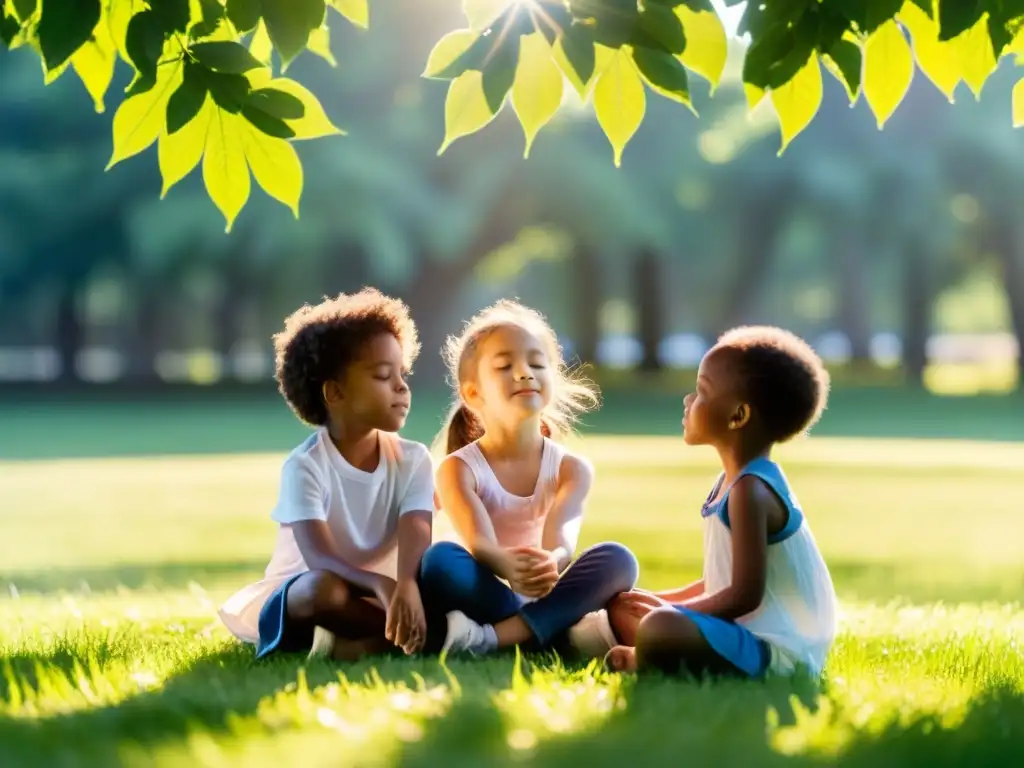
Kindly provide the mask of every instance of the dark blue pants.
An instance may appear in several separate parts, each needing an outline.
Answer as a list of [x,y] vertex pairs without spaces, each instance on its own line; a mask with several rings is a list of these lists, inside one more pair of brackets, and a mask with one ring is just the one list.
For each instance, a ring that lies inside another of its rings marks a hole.
[[485,565],[478,561],[463,547],[451,542],[438,542],[430,547],[423,556],[420,569],[420,589],[426,611],[431,645],[441,646],[446,632],[446,613],[458,609],[479,624],[494,624],[518,614],[533,631],[537,647],[549,646],[588,613],[602,608],[618,594],[632,589],[638,578],[639,568],[636,558],[630,550],[618,543],[602,543],[585,550],[563,573],[552,591],[543,598],[530,603],[514,592]]

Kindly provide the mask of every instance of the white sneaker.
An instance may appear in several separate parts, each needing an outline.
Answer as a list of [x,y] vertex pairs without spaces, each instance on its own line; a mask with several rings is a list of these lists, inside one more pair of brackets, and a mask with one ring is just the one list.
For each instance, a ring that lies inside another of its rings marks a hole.
[[463,651],[476,655],[486,653],[488,649],[487,636],[483,627],[469,618],[460,611],[452,611],[447,614],[447,633],[442,652]]
[[602,658],[615,646],[619,644],[611,625],[607,610],[603,609],[589,613],[576,624],[568,630],[568,638],[573,648],[588,658]]
[[333,652],[336,640],[336,636],[328,630],[320,626],[316,626],[314,632],[311,649],[307,657],[310,660],[321,658],[330,658]]

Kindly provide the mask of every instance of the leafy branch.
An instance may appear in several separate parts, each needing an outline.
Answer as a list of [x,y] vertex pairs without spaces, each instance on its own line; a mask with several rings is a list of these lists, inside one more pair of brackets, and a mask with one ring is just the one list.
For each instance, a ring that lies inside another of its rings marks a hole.
[[[108,168],[157,144],[164,194],[200,164],[208,193],[226,218],[228,231],[249,197],[251,179],[298,215],[303,183],[302,167],[292,142],[343,133],[329,121],[316,97],[297,82],[274,74],[275,51],[282,74],[305,51],[335,64],[329,43],[328,10],[361,29],[370,23],[368,0],[62,0],[0,0],[0,41],[11,50],[27,47],[41,58],[46,84],[73,68],[101,113],[118,58],[130,65],[136,73],[113,120],[113,150]],[[696,75],[709,83],[712,94],[722,78],[728,51],[726,30],[710,0],[462,0],[467,26],[444,35],[430,54],[422,76],[450,82],[444,112],[445,136],[439,155],[459,139],[484,129],[509,103],[523,128],[526,157],[537,136],[561,110],[568,87],[591,105],[619,163],[644,118],[648,97],[668,98],[691,109],[690,77]],[[771,0],[745,3],[738,31],[749,41],[741,72],[750,109],[768,100],[780,121],[780,155],[813,120],[823,99],[823,70],[843,84],[852,105],[863,95],[881,129],[897,110],[918,71],[952,101],[961,82],[978,98],[1002,56],[1013,56],[1024,66],[1024,0]],[[1024,125],[1024,78],[1013,91],[1012,118],[1015,126]],[[743,0],[723,0],[726,6],[741,6]]]

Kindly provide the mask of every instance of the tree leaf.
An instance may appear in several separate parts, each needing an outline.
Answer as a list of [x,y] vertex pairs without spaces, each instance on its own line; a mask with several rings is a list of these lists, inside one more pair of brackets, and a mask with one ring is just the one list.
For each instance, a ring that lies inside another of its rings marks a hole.
[[305,115],[305,107],[302,101],[295,96],[284,91],[269,87],[253,90],[249,95],[247,103],[268,114],[282,120],[299,120]]
[[21,26],[18,20],[13,16],[0,12],[0,41],[5,46],[10,47],[15,38],[21,32]]
[[147,10],[132,16],[127,26],[125,41],[125,51],[130,62],[137,72],[137,76],[131,87],[130,93],[137,93],[152,88],[157,79],[157,66],[164,47],[164,37],[160,21],[153,11]]
[[594,87],[593,102],[599,124],[612,145],[616,167],[620,167],[625,148],[641,125],[646,109],[646,99],[643,84],[635,66],[632,61],[628,47],[612,50],[602,47],[599,52],[603,61],[599,62],[598,68],[600,75]]
[[491,108],[496,112],[500,110],[514,82],[519,58],[520,46],[520,36],[515,34],[508,34],[501,40],[483,69],[482,83],[485,95]]
[[112,80],[117,56],[117,50],[108,28],[105,17],[94,31],[92,38],[71,57],[71,65],[94,101],[94,107],[97,113],[105,112],[104,98]]
[[51,0],[52,5],[44,4],[41,17],[37,29],[38,40],[43,60],[47,70],[54,70],[63,64],[83,45],[88,41],[101,16],[100,0],[65,0],[59,4]]
[[857,102],[860,93],[863,63],[863,55],[859,45],[849,40],[840,40],[829,50],[828,54],[822,57],[822,61],[831,74],[845,87],[851,105]]
[[244,131],[245,120],[240,116],[216,110],[208,127],[202,170],[204,182],[211,198],[226,220],[226,233],[230,233],[235,220],[249,198],[251,187],[250,175],[240,134]]
[[912,81],[914,69],[912,52],[899,25],[894,20],[881,25],[867,40],[864,49],[864,95],[876,118],[879,129],[883,127],[906,95]]
[[226,15],[239,33],[245,33],[254,29],[260,20],[261,12],[261,0],[226,0]]
[[451,32],[442,37],[434,47],[429,55],[424,71],[421,76],[427,78],[435,78],[446,69],[450,67],[473,43],[477,37],[477,33],[468,29],[464,29]]
[[290,208],[294,216],[298,218],[304,179],[302,165],[294,147],[288,141],[278,138],[273,138],[251,126],[247,126],[242,135],[241,140],[246,160],[257,182],[269,196]]
[[226,8],[220,0],[190,0],[192,11],[191,17],[198,20],[189,27],[188,32],[189,41],[204,39],[236,40],[240,30],[233,24],[225,24]]
[[132,63],[126,48],[126,38],[129,25],[133,17],[134,9],[132,3],[112,0],[109,4],[107,10],[107,23],[108,31],[119,55],[128,64]]
[[914,54],[918,67],[951,103],[954,101],[954,92],[961,79],[958,54],[952,42],[939,42],[939,24],[925,13],[916,3],[909,2],[904,4],[899,16],[899,20],[911,34]]
[[302,103],[304,114],[296,119],[284,118],[289,127],[295,132],[295,140],[304,140],[320,138],[335,135],[344,135],[344,132],[332,124],[319,101],[310,91],[296,81],[286,78],[276,78],[272,80],[264,74],[267,70],[255,70],[249,73],[250,83],[256,89],[272,89],[290,95]]
[[184,33],[187,29],[191,16],[190,0],[147,0],[148,4],[155,14],[161,19],[163,28],[167,32],[173,32]]
[[781,132],[781,144],[779,153],[780,157],[792,142],[811,122],[819,110],[823,96],[823,85],[820,65],[817,54],[812,54],[806,63],[789,82],[771,91],[771,100],[779,119]]
[[650,2],[643,6],[639,16],[639,29],[641,29],[669,53],[680,55],[686,50],[689,41],[684,31],[681,18],[674,13],[672,9],[665,6]]
[[463,11],[472,30],[479,31],[487,28],[511,5],[510,0],[463,0]]
[[689,69],[707,80],[711,85],[711,94],[715,91],[720,81],[726,64],[728,53],[728,43],[726,33],[721,21],[714,11],[695,11],[686,5],[680,5],[674,10],[681,20],[686,36],[686,48],[680,57],[681,62]]
[[27,22],[36,12],[38,5],[38,0],[13,0],[10,4],[13,9],[15,18],[21,22]]
[[[263,20],[275,49],[278,51],[284,65],[288,64],[306,48],[311,32],[323,23],[324,0],[262,0]],[[318,7],[320,12],[316,21]]]
[[270,66],[272,60],[273,44],[262,19],[258,24],[249,45],[249,51],[254,57],[266,66]]
[[206,144],[208,129],[215,114],[218,110],[211,99],[206,97],[204,92],[204,101],[197,115],[174,134],[170,134],[166,127],[159,137],[158,150],[158,159],[162,180],[161,199],[164,199],[172,187],[191,173],[200,162]]
[[295,132],[285,121],[264,112],[251,104],[247,104],[240,110],[244,118],[254,127],[268,136],[285,140],[294,138]]
[[211,41],[196,43],[189,48],[190,54],[202,65],[215,72],[231,74],[243,74],[248,71],[265,65],[241,44],[233,41]]
[[939,40],[944,41],[953,39],[975,26],[980,21],[984,11],[984,3],[977,0],[937,0],[940,27]]
[[445,107],[445,137],[437,155],[443,154],[458,138],[470,135],[482,129],[494,119],[499,110],[492,108],[485,94],[483,84],[483,73],[471,69],[453,80],[449,87]]
[[683,104],[692,109],[687,71],[679,59],[665,52],[638,47],[632,51],[633,60],[641,76],[648,85],[659,94]]
[[166,134],[174,135],[197,116],[207,97],[207,84],[199,65],[187,61],[184,66],[183,80],[168,101],[166,115]]
[[578,24],[570,27],[559,37],[554,49],[554,60],[581,98],[586,98],[592,85],[596,66],[596,50],[594,41],[587,27]]
[[554,60],[552,50],[543,33],[534,33],[521,38],[519,61],[512,90],[512,105],[524,130],[525,140],[524,158],[528,158],[534,140],[541,129],[554,117],[561,105],[564,91],[564,76]]
[[332,51],[330,43],[330,35],[327,23],[311,32],[307,46],[308,50],[325,61],[332,67],[336,67],[337,63]]
[[340,14],[356,26],[365,29],[369,27],[369,13],[368,0],[330,0],[330,5]]
[[222,73],[205,70],[204,77],[207,88],[215,103],[223,110],[235,114],[240,112],[248,99],[250,88],[249,80],[243,75],[230,73]]
[[984,84],[997,67],[997,63],[986,21],[983,17],[970,29],[951,41],[956,52],[962,78],[974,94],[976,99],[980,99]]
[[1013,126],[1017,128],[1024,126],[1024,77],[1016,83],[1012,93],[1012,104]]
[[747,83],[743,83],[744,93],[747,104],[748,110],[752,112],[764,99],[767,94],[766,90],[757,86]]
[[167,102],[183,80],[183,62],[178,60],[158,68],[154,86],[149,90],[125,99],[120,105],[113,118],[113,153],[105,169],[108,170],[118,163],[143,151],[156,142],[166,125]]

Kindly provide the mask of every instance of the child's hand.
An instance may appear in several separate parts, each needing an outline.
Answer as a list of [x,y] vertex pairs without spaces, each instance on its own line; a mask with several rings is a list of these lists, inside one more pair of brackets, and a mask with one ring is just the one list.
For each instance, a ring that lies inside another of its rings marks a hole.
[[426,620],[419,589],[414,580],[407,580],[397,584],[387,610],[385,633],[386,638],[404,651],[408,656],[422,649],[426,636]]
[[527,597],[540,598],[551,592],[559,577],[557,560],[554,554],[537,547],[513,547],[509,551],[513,559],[513,569],[509,581],[514,591]]
[[653,594],[642,590],[634,590],[617,595],[612,602],[616,607],[636,617],[641,618],[657,608],[666,607],[670,604]]

